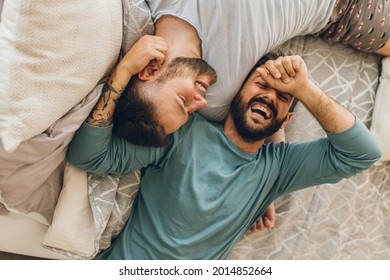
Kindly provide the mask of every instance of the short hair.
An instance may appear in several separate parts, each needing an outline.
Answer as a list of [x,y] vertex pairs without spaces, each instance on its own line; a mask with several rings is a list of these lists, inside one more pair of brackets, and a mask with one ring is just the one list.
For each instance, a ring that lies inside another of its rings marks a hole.
[[[243,87],[252,74],[256,71],[257,68],[264,64],[269,60],[274,60],[278,58],[280,56],[292,55],[293,54],[288,54],[282,51],[282,50],[278,48],[273,51],[266,54],[258,60],[258,61],[253,67],[248,74],[245,79],[241,86],[240,91],[241,91]],[[299,100],[298,99],[294,97],[292,105],[290,107],[289,112],[293,112],[295,107]]]
[[118,101],[114,114],[113,132],[120,137],[125,139],[130,142],[137,145],[159,147],[163,146],[166,142],[166,134],[164,128],[159,123],[155,111],[155,105],[146,98],[147,94],[140,88],[138,78],[135,74],[131,79]]

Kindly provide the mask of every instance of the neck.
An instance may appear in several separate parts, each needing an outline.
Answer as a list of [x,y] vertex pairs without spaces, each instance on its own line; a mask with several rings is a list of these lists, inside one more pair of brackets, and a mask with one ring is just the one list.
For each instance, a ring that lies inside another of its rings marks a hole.
[[224,124],[224,132],[225,134],[237,147],[246,152],[255,154],[265,142],[265,139],[260,140],[255,142],[248,142],[243,139],[238,133],[235,127],[233,120],[229,114]]
[[202,55],[201,50],[201,41],[196,30],[192,25],[185,21],[173,16],[163,16],[155,23],[155,35],[164,38],[168,45],[168,52],[166,56],[166,60],[168,61],[176,57],[190,57],[201,58]]

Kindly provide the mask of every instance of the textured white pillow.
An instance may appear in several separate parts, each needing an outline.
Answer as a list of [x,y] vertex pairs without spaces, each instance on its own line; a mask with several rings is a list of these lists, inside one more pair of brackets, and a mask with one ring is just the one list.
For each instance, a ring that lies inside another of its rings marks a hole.
[[390,57],[382,58],[382,70],[380,80],[375,99],[375,104],[373,114],[371,127],[370,129],[373,134],[379,143],[381,147],[383,155],[380,161],[390,161],[390,99]]
[[5,0],[3,8],[0,25],[0,134],[2,145],[7,152],[12,152],[22,142],[44,131],[85,97],[96,85],[99,81],[111,71],[119,55],[122,37],[122,0],[76,0],[58,1],[36,0],[25,1],[21,0]]
[[92,258],[98,252],[95,248],[95,226],[91,208],[88,199],[87,176],[86,172],[79,169],[67,163],[65,168],[64,179],[64,185],[60,195],[58,203],[55,210],[53,221],[46,234],[42,243],[42,247],[56,251],[69,257],[84,259]]

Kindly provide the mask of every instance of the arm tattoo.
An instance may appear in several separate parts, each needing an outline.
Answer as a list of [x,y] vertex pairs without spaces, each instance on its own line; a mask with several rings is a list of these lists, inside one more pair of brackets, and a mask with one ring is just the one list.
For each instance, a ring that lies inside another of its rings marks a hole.
[[93,109],[88,117],[87,122],[92,125],[102,127],[110,125],[112,123],[116,104],[120,98],[121,94],[124,90],[122,87],[118,92],[114,87],[112,87],[110,82],[104,84],[101,96],[98,102]]

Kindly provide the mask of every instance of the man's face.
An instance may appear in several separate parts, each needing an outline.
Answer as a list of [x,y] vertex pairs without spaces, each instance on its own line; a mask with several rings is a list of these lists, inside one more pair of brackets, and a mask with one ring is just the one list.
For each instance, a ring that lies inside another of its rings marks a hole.
[[254,72],[247,81],[237,96],[232,103],[231,114],[232,119],[239,134],[243,139],[249,142],[255,142],[266,138],[278,131],[283,124],[288,121],[292,114],[289,109],[293,101],[293,96],[288,93],[277,92],[276,90],[269,87],[257,72]]
[[187,121],[190,114],[198,109],[205,107],[207,103],[205,96],[206,91],[211,84],[215,83],[217,76],[215,70],[203,60],[196,58],[184,58],[180,57],[172,60],[157,79],[152,82],[156,93],[152,95],[151,101],[155,106],[159,122],[164,128],[166,134],[172,133],[183,125]]

